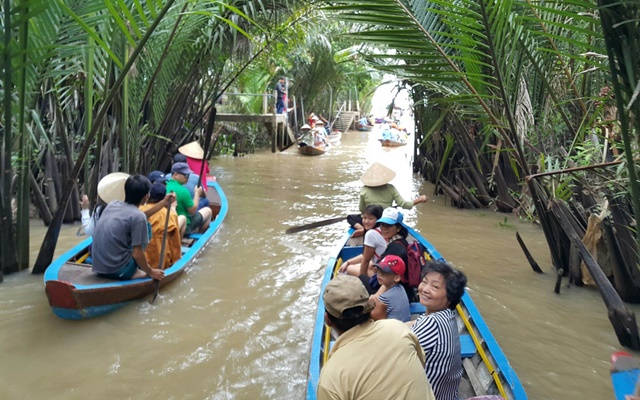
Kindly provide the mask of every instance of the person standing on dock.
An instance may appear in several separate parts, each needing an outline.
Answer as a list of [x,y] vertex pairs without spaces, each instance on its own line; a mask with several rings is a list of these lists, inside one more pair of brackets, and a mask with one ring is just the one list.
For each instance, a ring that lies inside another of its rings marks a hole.
[[276,111],[277,114],[282,114],[285,109],[285,100],[287,92],[287,89],[284,77],[281,77],[276,85],[277,96]]

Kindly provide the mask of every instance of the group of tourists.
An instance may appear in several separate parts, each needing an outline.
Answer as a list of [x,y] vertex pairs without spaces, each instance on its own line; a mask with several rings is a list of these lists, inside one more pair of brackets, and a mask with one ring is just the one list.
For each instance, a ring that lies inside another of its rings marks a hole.
[[[409,264],[407,236],[408,232],[402,223],[404,215],[392,205],[407,209],[426,201],[426,196],[422,195],[412,201],[404,200],[390,181],[396,176],[393,171],[379,163],[374,163],[360,179],[364,184],[360,194],[360,216],[350,215],[347,220],[360,236],[364,234],[363,254],[342,262],[338,274],[327,286],[324,293],[325,323],[339,334],[321,371],[318,387],[318,399],[422,399],[457,400],[462,370],[460,342],[454,310],[462,297],[467,281],[466,275],[444,262],[429,262],[422,268],[417,288],[409,286],[407,278]],[[416,293],[419,302],[426,307],[426,313],[411,321],[410,302],[415,300]]]
[[325,147],[329,145],[329,129],[330,129],[328,121],[321,115],[316,115],[311,113],[306,124],[305,124],[300,128],[302,141],[300,145],[311,145],[314,147]]
[[[105,278],[121,280],[133,279],[148,276],[157,280],[163,279],[165,270],[181,257],[182,239],[188,234],[207,231],[212,218],[212,213],[205,191],[208,167],[203,150],[196,141],[180,147],[169,172],[153,171],[148,175],[116,173],[105,176],[98,184],[98,203],[93,214],[89,216],[88,199],[85,195],[81,203],[83,216],[82,220],[85,233],[93,236],[90,260],[93,272]],[[166,242],[165,254],[161,254],[163,238]],[[191,169],[203,170],[202,178]]]
[[380,130],[381,140],[389,140],[393,142],[404,143],[408,142],[408,135],[406,129],[402,127],[394,122],[390,123],[384,123],[381,125]]

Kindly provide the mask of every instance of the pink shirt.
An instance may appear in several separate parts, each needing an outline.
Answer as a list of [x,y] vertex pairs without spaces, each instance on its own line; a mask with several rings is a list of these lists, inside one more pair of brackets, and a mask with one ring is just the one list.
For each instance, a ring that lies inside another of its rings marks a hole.
[[[187,156],[186,161],[192,171],[196,174],[200,174],[202,164],[203,160],[192,158]],[[202,185],[206,193],[207,187],[207,177],[210,171],[208,163],[205,163],[202,179]]]

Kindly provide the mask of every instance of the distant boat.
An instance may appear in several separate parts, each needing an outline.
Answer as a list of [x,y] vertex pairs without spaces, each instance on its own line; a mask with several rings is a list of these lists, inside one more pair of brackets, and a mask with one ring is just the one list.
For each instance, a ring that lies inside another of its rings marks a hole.
[[327,147],[326,145],[317,146],[317,147],[312,146],[308,145],[305,143],[300,143],[298,147],[298,152],[303,155],[310,156],[315,156],[325,154]]
[[380,142],[383,147],[398,147],[406,145],[408,143],[405,141],[395,141],[388,139],[379,139]]
[[[91,271],[92,264],[87,263],[93,238],[89,237],[54,261],[47,269],[44,276],[45,290],[49,303],[55,315],[64,319],[80,320],[100,316],[114,311],[126,305],[131,301],[141,299],[154,293],[156,282],[148,277],[123,281],[114,280],[100,277]],[[178,278],[181,274],[196,258],[221,225],[227,213],[228,207],[226,196],[217,182],[208,182],[207,194],[213,214],[210,226],[204,233],[196,233],[184,236],[191,240],[191,244],[182,247],[183,256],[165,271],[165,277],[160,283],[161,289]]]
[[[309,131],[304,134],[299,140],[298,145],[298,151],[301,155],[310,156],[315,156],[324,154],[328,149],[329,145],[326,143],[326,139],[319,139],[319,132]],[[315,143],[315,145],[309,145],[311,144]]]
[[[527,395],[515,371],[504,354],[469,294],[466,290],[460,303],[456,308],[460,339],[463,374],[459,394],[459,398],[468,398],[476,396],[488,396],[485,398],[502,398],[506,400],[527,400]],[[343,261],[361,254],[363,250],[362,241],[363,237],[351,238],[354,229],[350,228],[334,249],[327,263],[319,297],[312,343],[306,400],[317,400],[317,389],[321,370],[336,339],[334,331],[323,322],[325,313],[323,294],[327,285],[337,272]],[[403,224],[409,232],[408,242],[419,241],[427,259],[444,260],[431,244],[415,230]],[[424,306],[419,303],[411,303],[410,307],[413,319],[425,312]]]

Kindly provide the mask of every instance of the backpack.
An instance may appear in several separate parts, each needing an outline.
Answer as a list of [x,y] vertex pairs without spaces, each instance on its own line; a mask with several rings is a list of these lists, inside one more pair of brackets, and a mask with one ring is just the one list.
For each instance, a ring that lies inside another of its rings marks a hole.
[[412,287],[417,288],[421,281],[421,273],[422,269],[426,264],[426,260],[424,255],[424,251],[422,247],[418,241],[413,242],[408,244],[406,248],[407,252],[408,265],[406,267],[406,275],[407,283]]

